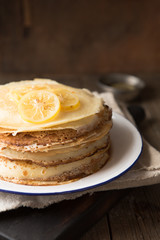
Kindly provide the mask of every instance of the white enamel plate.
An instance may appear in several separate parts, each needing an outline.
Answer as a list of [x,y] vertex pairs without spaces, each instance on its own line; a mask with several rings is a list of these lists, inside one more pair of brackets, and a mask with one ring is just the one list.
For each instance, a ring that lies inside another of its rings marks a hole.
[[113,113],[113,127],[111,131],[111,137],[112,151],[110,160],[106,164],[102,169],[95,173],[89,176],[68,184],[53,186],[30,186],[11,183],[4,181],[0,180],[0,191],[4,191],[7,192],[20,194],[39,195],[47,195],[51,194],[52,195],[59,194],[70,193],[78,191],[81,191],[99,186],[108,183],[116,178],[120,176],[130,169],[138,159],[141,153],[142,149],[142,139],[139,133],[135,127],[129,121],[119,114]]

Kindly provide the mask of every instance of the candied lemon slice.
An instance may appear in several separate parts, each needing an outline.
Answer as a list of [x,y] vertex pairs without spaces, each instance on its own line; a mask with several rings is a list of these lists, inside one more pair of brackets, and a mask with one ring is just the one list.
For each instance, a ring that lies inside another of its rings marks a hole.
[[13,90],[12,88],[9,93],[9,97],[11,101],[16,101],[14,102],[19,103],[20,99],[28,92],[32,90],[33,89],[29,86],[24,86],[26,87],[21,87]]
[[43,123],[47,121],[51,120],[56,117],[60,110],[60,103],[59,99],[55,93],[45,90],[33,90],[35,91],[31,91],[23,96],[20,101],[18,105],[18,109],[19,113],[23,120],[27,121],[27,122],[39,124],[37,123]]
[[15,101],[17,103],[19,103],[20,99],[26,94],[31,91],[36,90],[46,90],[50,89],[50,86],[46,85],[42,84],[44,85],[40,84],[42,85],[32,85],[28,86],[20,87],[14,90],[11,90],[9,94],[9,96],[10,100]]
[[18,103],[19,103],[20,98],[19,94],[15,91],[10,91],[8,94],[10,100],[15,102]]
[[78,96],[72,91],[67,90],[67,89],[60,88],[58,89],[53,89],[52,92],[56,94],[58,97],[60,101],[61,105],[61,110],[65,111],[69,111],[77,109],[79,107],[80,103]]

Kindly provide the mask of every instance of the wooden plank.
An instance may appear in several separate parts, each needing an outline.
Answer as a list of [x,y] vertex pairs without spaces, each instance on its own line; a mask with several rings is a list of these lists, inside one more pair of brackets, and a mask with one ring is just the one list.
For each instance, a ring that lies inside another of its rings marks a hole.
[[[160,239],[160,193],[159,189],[160,185],[159,183],[158,185],[140,188],[138,188],[133,191],[114,208],[110,211],[109,216],[111,230],[112,240],[120,240],[124,239],[131,240],[135,240],[139,239],[146,240],[156,240]],[[146,88],[143,94],[137,103],[142,105],[146,112],[146,118],[140,126],[140,130],[147,140],[155,147],[160,151],[160,144],[159,146],[160,138],[160,133],[159,122],[160,114],[159,110],[160,102],[160,84],[159,77],[154,76],[144,78],[146,83]]]
[[123,239],[132,240],[142,239],[149,240],[153,239],[156,240],[160,240],[160,194],[159,189],[160,185],[156,186],[152,186],[139,189],[136,189],[119,203],[115,208],[111,210],[109,216],[112,236],[112,240],[125,240]]
[[1,61],[0,70],[4,72],[14,72],[51,73],[78,73],[99,73],[123,71],[124,72],[159,72],[160,66],[160,53],[159,48],[160,36],[160,32],[158,31],[160,18],[159,12],[160,8],[160,1],[154,0],[151,5],[150,2],[145,0],[137,1],[131,1],[125,0],[116,2],[103,0],[95,1],[97,0],[88,1],[82,0],[70,1],[58,1],[46,0],[44,5],[44,0],[30,0],[31,16],[27,10],[25,25],[30,26],[32,20],[32,30],[26,39],[23,34],[23,26],[21,12],[21,1],[8,1],[2,0],[0,12],[1,19],[0,36],[0,46],[2,46]]
[[[5,235],[7,239],[21,240],[21,239],[25,240],[29,239],[32,240],[36,239],[41,240],[45,239],[50,240],[64,240],[68,239],[73,240],[77,239],[89,229],[94,224],[103,217],[106,212],[121,198],[128,192],[124,190],[122,191],[115,191],[101,192],[90,195],[86,195],[81,197],[74,200],[63,201],[59,203],[55,204],[43,209],[19,208],[20,209],[0,213],[0,237]],[[110,232],[106,231],[108,235],[108,237]],[[102,232],[102,229],[99,231]]]
[[88,239],[97,240],[111,240],[111,238],[109,230],[108,221],[106,216],[103,218],[96,224],[85,234],[84,235],[80,240],[90,240]]

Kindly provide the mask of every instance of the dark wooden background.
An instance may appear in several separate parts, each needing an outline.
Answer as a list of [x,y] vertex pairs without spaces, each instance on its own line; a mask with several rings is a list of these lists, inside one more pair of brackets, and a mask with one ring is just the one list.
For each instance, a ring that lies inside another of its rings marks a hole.
[[[123,72],[136,74],[141,76],[145,81],[147,86],[146,91],[140,103],[144,108],[146,113],[146,119],[139,130],[150,143],[159,150],[160,128],[159,108],[160,102],[159,98],[160,58],[160,0],[154,0],[74,0],[0,0],[0,84],[6,82],[36,77],[47,77],[63,80],[64,83],[76,86],[79,78],[79,83],[83,86],[87,87],[91,90],[98,90],[83,75],[92,74],[91,81],[96,80],[101,74],[109,72]],[[96,225],[81,239],[86,240],[90,239],[94,240],[120,240],[129,239],[131,240],[148,239],[160,240],[160,196],[159,185],[152,186],[140,188],[134,190],[121,201]],[[73,74],[75,77],[65,77]],[[63,77],[55,77],[59,75]]]
[[155,0],[151,1],[147,0],[122,0],[118,1],[114,0],[63,0],[59,1],[55,0],[0,0],[0,73],[33,73],[38,75],[54,73],[55,74],[90,74],[112,72],[152,73],[160,73],[160,0]]

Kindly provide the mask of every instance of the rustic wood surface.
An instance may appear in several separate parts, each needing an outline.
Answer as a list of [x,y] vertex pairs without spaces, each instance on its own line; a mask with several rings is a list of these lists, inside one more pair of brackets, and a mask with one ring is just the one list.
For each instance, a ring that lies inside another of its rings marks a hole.
[[59,1],[47,0],[16,0],[12,1],[0,0],[0,45],[1,49],[0,58],[0,70],[7,73],[11,72],[24,73],[30,72],[38,74],[43,73],[69,74],[73,73],[77,74],[82,73],[103,73],[108,71],[141,72],[153,73],[154,72],[160,72],[160,8],[160,0],[148,1],[150,0],[133,1],[123,0],[119,1],[103,0],[74,0],[63,0]]
[[159,189],[160,185],[154,185],[156,186],[145,187],[139,188],[132,191],[128,196],[124,198],[100,221],[87,232],[81,239],[82,240],[125,240],[123,239],[132,240],[160,240],[160,196]]
[[[156,240],[160,239],[160,194],[159,187],[160,189],[160,184],[152,186],[143,187],[132,190],[128,196],[123,199],[95,226],[80,239],[83,240],[125,240],[123,239],[132,240]],[[145,120],[141,123],[139,127],[142,134],[154,147],[160,151],[160,76],[142,76],[142,77],[146,83],[146,88],[142,96],[131,104],[138,104],[145,109],[146,116]]]
[[[95,225],[80,239],[83,240],[125,240],[123,239],[132,240],[160,240],[160,193],[159,189],[160,185],[152,185],[154,186],[141,187],[134,189],[114,207]],[[135,101],[127,104],[137,104],[143,107],[146,113],[146,117],[139,127],[142,134],[154,147],[160,150],[160,144],[159,146],[160,138],[160,85],[159,76],[141,75],[146,84],[146,87],[142,95]],[[74,76],[52,75],[54,74],[46,75],[45,74],[40,76],[51,78],[76,87],[85,87],[91,90],[99,90],[97,83],[99,76]],[[24,79],[31,79],[36,76],[33,74],[0,74],[0,83],[2,83]]]

